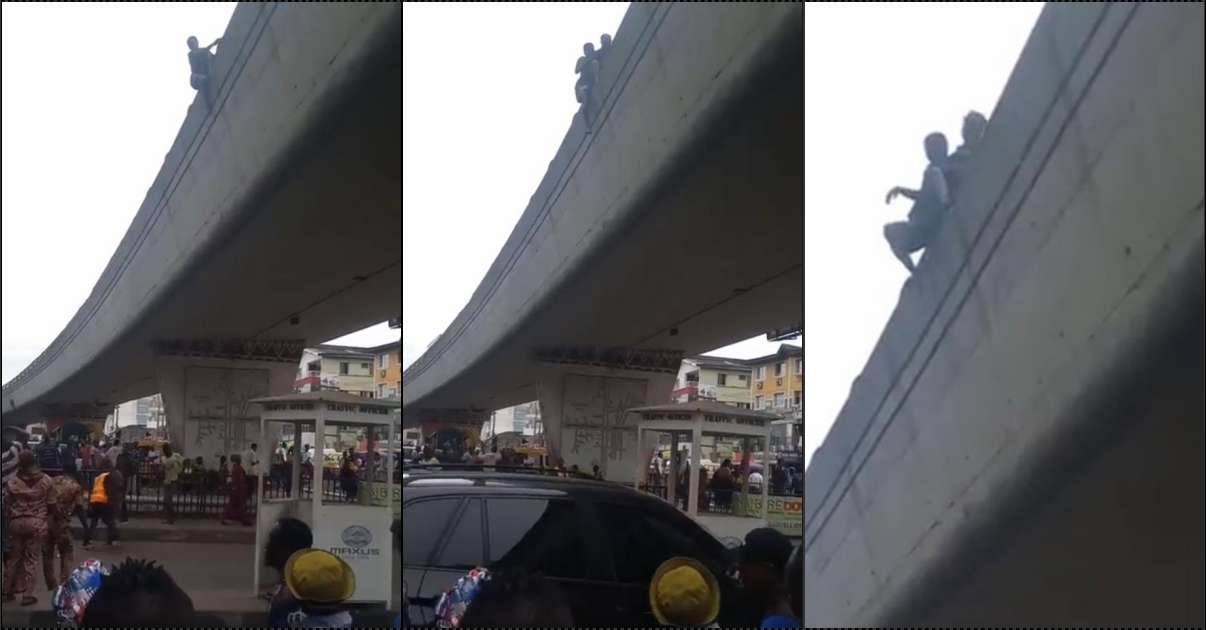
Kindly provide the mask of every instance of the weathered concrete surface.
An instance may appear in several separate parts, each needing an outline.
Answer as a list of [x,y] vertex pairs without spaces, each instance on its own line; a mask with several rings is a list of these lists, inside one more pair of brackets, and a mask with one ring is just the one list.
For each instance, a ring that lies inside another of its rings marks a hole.
[[1203,322],[1203,5],[1115,4],[1047,5],[993,115],[985,146],[969,185],[918,275],[902,289],[901,300],[843,410],[808,470],[805,513],[806,625],[810,627],[903,624],[1203,624],[1201,333]]
[[[800,321],[802,289],[800,238],[802,231],[802,12],[799,4],[632,4],[614,39],[614,48],[600,70],[601,113],[594,132],[588,135],[577,115],[546,175],[504,247],[469,302],[437,342],[404,374],[403,411],[407,423],[439,416],[444,409],[493,409],[536,399],[542,372],[534,353],[543,348],[586,347],[655,349],[700,352]],[[741,216],[744,230],[732,231],[732,217]]]
[[[242,4],[236,9],[215,60],[216,102],[212,111],[196,99],[137,215],[87,300],[53,343],[3,390],[3,422],[36,419],[51,405],[112,403],[155,392],[152,345],[160,339],[327,339],[397,315],[400,308],[400,47],[400,3]],[[340,251],[340,256],[309,257],[322,251]]]

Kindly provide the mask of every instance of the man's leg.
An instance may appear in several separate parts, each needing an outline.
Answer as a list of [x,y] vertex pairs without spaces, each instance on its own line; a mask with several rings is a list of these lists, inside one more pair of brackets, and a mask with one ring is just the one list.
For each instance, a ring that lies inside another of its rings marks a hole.
[[118,510],[111,504],[101,506],[101,515],[105,523],[107,531],[107,543],[111,545],[118,540],[118,535],[116,519]]
[[57,532],[53,530],[50,533],[48,542],[42,548],[42,553],[43,577],[48,590],[54,591],[58,584],[55,574],[55,553],[57,546]]
[[174,505],[174,499],[176,492],[176,483],[168,483],[163,486],[163,492],[164,510],[166,514],[166,522],[170,524],[174,523],[175,516]]
[[883,232],[884,236],[888,243],[893,254],[906,268],[911,273],[915,270],[915,266],[910,256],[912,250],[909,249],[910,227],[908,223],[904,222],[895,222],[884,225]]
[[101,517],[100,512],[102,508],[101,504],[90,504],[88,516],[89,522],[85,524],[83,546],[86,548],[90,546],[93,533]]

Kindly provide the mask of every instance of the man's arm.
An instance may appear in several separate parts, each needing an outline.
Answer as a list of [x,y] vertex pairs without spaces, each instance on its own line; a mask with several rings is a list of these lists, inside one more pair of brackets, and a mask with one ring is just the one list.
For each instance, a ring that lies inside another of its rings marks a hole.
[[903,196],[913,201],[917,200],[920,194],[920,191],[898,186],[892,188],[887,194],[885,203],[890,204],[898,195]]
[[222,38],[218,37],[220,38],[215,39],[211,44],[205,47],[205,50],[208,50],[213,48],[213,47],[218,45],[222,40]]

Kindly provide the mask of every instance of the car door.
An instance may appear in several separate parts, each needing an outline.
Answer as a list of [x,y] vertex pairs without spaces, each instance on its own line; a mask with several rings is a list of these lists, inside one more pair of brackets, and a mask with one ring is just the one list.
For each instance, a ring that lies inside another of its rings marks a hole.
[[536,496],[491,496],[486,499],[487,513],[487,552],[491,568],[498,570],[520,569],[528,573],[538,573],[551,580],[565,596],[577,626],[604,626],[606,603],[598,600],[598,590],[602,582],[597,545],[591,545],[584,533],[588,531],[577,502],[567,498],[552,498]]
[[596,521],[607,544],[610,583],[607,596],[616,601],[618,622],[627,625],[658,626],[649,604],[649,586],[658,567],[668,559],[678,556],[694,558],[709,568],[722,586],[720,621],[725,624],[756,625],[757,619],[750,615],[748,604],[728,575],[730,560],[722,545],[690,519],[671,510],[661,510],[641,502],[611,501],[603,499],[592,503]]
[[421,625],[434,623],[434,606],[439,596],[472,568],[482,565],[484,560],[483,513],[481,499],[474,497],[444,496],[436,498],[417,500],[404,506],[403,551],[404,578],[411,591],[412,606],[410,610],[411,620]]

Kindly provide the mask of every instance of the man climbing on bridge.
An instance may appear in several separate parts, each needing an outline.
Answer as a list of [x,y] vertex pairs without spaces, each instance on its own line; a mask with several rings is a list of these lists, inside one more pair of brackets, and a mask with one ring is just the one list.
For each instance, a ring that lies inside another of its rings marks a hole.
[[948,146],[946,138],[943,134],[935,132],[927,135],[924,141],[925,151],[929,162],[923,174],[923,182],[920,191],[897,186],[892,188],[886,196],[886,203],[890,204],[896,197],[901,195],[915,202],[906,221],[886,224],[882,231],[894,255],[911,273],[916,269],[910,254],[929,246],[951,202],[951,195],[943,168],[947,162]]
[[188,57],[191,72],[190,85],[196,90],[200,91],[208,107],[212,105],[213,99],[211,79],[211,64],[214,54],[211,50],[221,42],[221,38],[216,39],[209,45],[203,48],[199,47],[199,42],[195,36],[190,36],[187,41],[189,50]]

